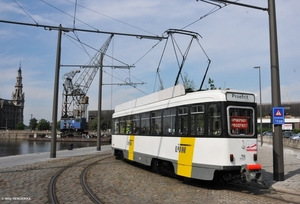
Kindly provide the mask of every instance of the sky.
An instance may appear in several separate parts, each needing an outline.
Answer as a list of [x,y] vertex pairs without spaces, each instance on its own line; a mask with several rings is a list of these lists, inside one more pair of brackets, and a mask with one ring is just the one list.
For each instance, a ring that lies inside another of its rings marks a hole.
[[[271,80],[270,57],[269,28],[269,17],[266,11],[232,5],[220,4],[221,7],[195,0],[178,0],[168,1],[154,0],[150,1],[118,0],[103,1],[83,0],[0,0],[0,20],[51,26],[60,26],[79,29],[104,31],[105,33],[78,32],[63,32],[61,46],[61,65],[86,65],[90,63],[91,59],[103,45],[110,35],[106,33],[115,33],[104,58],[102,98],[102,110],[111,110],[118,104],[141,97],[159,90],[161,78],[164,89],[173,86],[182,60],[182,56],[186,51],[192,38],[188,35],[172,34],[173,38],[165,32],[170,29],[179,29],[191,31],[199,34],[197,39],[193,40],[181,71],[199,88],[210,58],[211,62],[202,88],[209,88],[208,79],[213,79],[216,87],[223,89],[227,88],[248,91],[255,93],[259,104],[259,70],[261,74],[261,83],[262,103],[271,103]],[[31,117],[52,121],[53,100],[56,56],[58,34],[57,30],[51,30],[41,27],[20,25],[0,22],[0,98],[10,99],[16,82],[17,71],[21,65],[23,78],[23,90],[25,94],[24,124],[28,125]],[[300,6],[300,0],[281,0],[276,2],[277,36],[278,40],[281,102],[300,102],[299,66],[300,62],[300,18],[298,10]],[[88,90],[89,102],[88,110],[97,110],[98,100],[99,76],[98,72]],[[60,68],[59,83],[58,121],[61,115],[63,82],[63,75],[79,68],[62,66]],[[239,0],[240,3],[249,4],[264,8],[268,7],[268,0]],[[166,40],[156,40],[148,38],[141,39],[134,36],[118,35],[119,33],[139,35],[170,37]],[[123,66],[131,65],[130,69],[111,68],[110,66]],[[124,82],[133,82],[136,86],[129,86]],[[259,66],[260,70],[253,67]]]

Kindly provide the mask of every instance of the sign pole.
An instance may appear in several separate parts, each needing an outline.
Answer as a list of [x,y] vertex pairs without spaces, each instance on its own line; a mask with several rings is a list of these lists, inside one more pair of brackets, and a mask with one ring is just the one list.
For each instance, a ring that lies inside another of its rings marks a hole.
[[[278,49],[277,34],[276,17],[275,0],[269,0],[269,20],[270,48],[271,54],[270,52],[271,70],[271,77],[272,107],[280,107],[281,105],[280,88],[279,65]],[[282,125],[278,125],[274,124],[273,148],[273,180],[278,181],[284,181],[284,172],[283,151],[282,127]]]

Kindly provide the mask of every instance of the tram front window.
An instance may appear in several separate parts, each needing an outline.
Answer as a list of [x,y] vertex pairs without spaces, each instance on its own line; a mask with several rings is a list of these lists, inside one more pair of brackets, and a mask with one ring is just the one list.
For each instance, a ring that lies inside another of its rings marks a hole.
[[254,109],[250,107],[242,107],[230,106],[227,108],[228,118],[228,131],[229,135],[234,136],[245,135],[249,136],[253,136],[254,134],[255,127],[254,114]]
[[114,134],[119,134],[119,118],[116,118],[112,121],[114,122],[113,131]]

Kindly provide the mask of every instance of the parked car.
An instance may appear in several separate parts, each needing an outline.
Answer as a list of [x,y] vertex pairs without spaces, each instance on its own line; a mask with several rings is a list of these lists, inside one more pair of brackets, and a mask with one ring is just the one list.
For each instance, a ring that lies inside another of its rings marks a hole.
[[266,131],[261,134],[264,136],[273,136],[273,132],[271,131]]
[[290,138],[291,136],[295,136],[295,133],[291,131],[284,131],[286,132],[282,132],[282,137],[285,138]]
[[296,134],[295,135],[290,137],[290,139],[300,140],[300,133]]

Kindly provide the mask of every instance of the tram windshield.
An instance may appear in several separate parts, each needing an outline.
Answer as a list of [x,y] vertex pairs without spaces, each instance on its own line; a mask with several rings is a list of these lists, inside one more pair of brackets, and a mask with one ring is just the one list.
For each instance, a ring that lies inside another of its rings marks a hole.
[[255,132],[254,108],[250,107],[230,106],[228,108],[227,106],[228,124],[228,132],[230,136],[253,136]]

